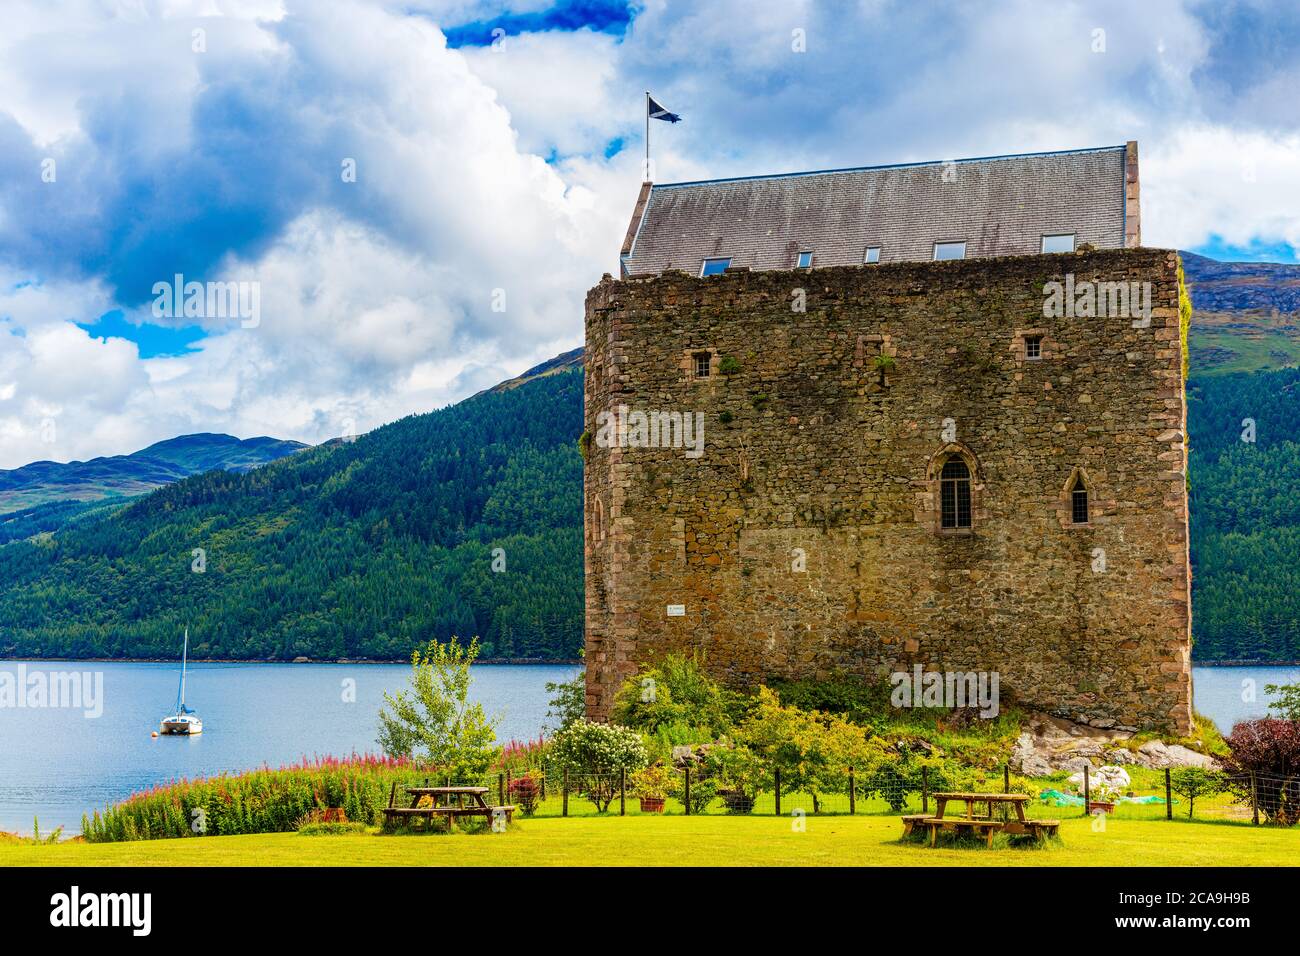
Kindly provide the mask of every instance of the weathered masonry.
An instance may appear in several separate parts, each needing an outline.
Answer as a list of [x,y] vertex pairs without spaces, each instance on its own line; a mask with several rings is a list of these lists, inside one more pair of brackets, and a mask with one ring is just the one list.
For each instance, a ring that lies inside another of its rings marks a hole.
[[[1120,162],[1105,172],[1120,194],[1119,214],[1080,251],[977,257],[961,261],[888,261],[811,268],[727,269],[704,278],[700,262],[660,273],[628,270],[590,290],[586,305],[586,618],[588,711],[603,718],[622,679],[669,650],[703,649],[709,669],[734,684],[850,671],[872,679],[909,669],[998,672],[1003,699],[1103,726],[1190,728],[1190,614],[1180,289],[1176,252],[1125,246],[1136,201],[1136,174],[1120,146]],[[692,243],[688,221],[662,233],[684,248]],[[637,215],[652,216],[656,200],[643,193]],[[691,256],[730,251],[691,246]]]

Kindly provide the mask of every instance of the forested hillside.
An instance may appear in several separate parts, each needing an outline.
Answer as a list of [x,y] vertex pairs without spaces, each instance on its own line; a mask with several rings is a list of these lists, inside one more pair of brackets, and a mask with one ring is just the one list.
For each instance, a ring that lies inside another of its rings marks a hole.
[[[1294,493],[1300,477],[1300,369],[1193,377],[1188,389],[1189,407],[1194,656],[1198,660],[1300,661],[1300,498]],[[1248,427],[1247,418],[1253,422],[1253,439]]]
[[[434,413],[403,419],[350,442],[318,447],[244,474],[211,472],[172,484],[106,516],[85,518],[56,533],[0,546],[0,656],[174,657],[182,628],[189,626],[194,655],[241,659],[405,658],[416,643],[435,637],[480,635],[486,656],[573,658],[582,642],[581,462],[575,443],[581,428],[582,376],[571,371],[529,381],[511,390],[482,395]],[[502,548],[505,571],[492,570],[493,548]]]

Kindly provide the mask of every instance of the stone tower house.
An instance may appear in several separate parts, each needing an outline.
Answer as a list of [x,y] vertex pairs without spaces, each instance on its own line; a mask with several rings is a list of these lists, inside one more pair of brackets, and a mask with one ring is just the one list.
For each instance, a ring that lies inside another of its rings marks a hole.
[[1140,247],[1136,143],[1114,148],[643,187],[621,255],[621,279],[606,277],[586,297],[585,512],[587,708],[591,717],[605,717],[618,686],[642,664],[671,651],[703,650],[707,668],[732,684],[846,672],[874,680],[911,669],[998,673],[1002,698],[1100,726],[1191,728],[1190,620],[1181,285],[1176,252]]

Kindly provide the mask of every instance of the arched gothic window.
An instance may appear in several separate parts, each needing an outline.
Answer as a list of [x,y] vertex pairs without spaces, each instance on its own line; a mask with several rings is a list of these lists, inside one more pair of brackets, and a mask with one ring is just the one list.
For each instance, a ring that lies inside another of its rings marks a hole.
[[1089,520],[1089,494],[1082,475],[1076,475],[1070,489],[1071,507],[1071,523],[1076,524],[1087,524]]
[[972,524],[971,489],[971,476],[968,466],[959,455],[952,454],[944,464],[940,476],[941,527],[945,529],[971,528]]

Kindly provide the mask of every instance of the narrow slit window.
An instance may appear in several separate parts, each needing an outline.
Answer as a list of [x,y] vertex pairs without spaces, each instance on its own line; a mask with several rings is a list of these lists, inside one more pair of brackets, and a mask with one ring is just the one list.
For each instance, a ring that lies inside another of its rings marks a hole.
[[798,268],[811,268],[813,257],[813,251],[803,251],[799,253],[798,260]]
[[966,241],[948,241],[934,243],[933,260],[938,261],[957,260],[964,259],[966,255]]
[[1028,336],[1024,338],[1025,356],[1026,360],[1041,360],[1042,356],[1042,336]]
[[701,271],[701,277],[708,277],[723,274],[730,265],[730,258],[707,258],[703,260]]
[[1081,477],[1076,477],[1071,492],[1071,519],[1073,524],[1087,524],[1089,520],[1089,493]]
[[710,377],[711,371],[711,354],[706,352],[700,352],[693,355],[694,363],[694,374],[696,378],[706,378]]
[[870,246],[866,248],[864,256],[864,264],[878,264],[880,261],[881,247],[877,246]]
[[959,456],[952,456],[944,464],[940,477],[941,507],[941,527],[945,529],[971,528],[972,524],[970,473],[966,464]]

